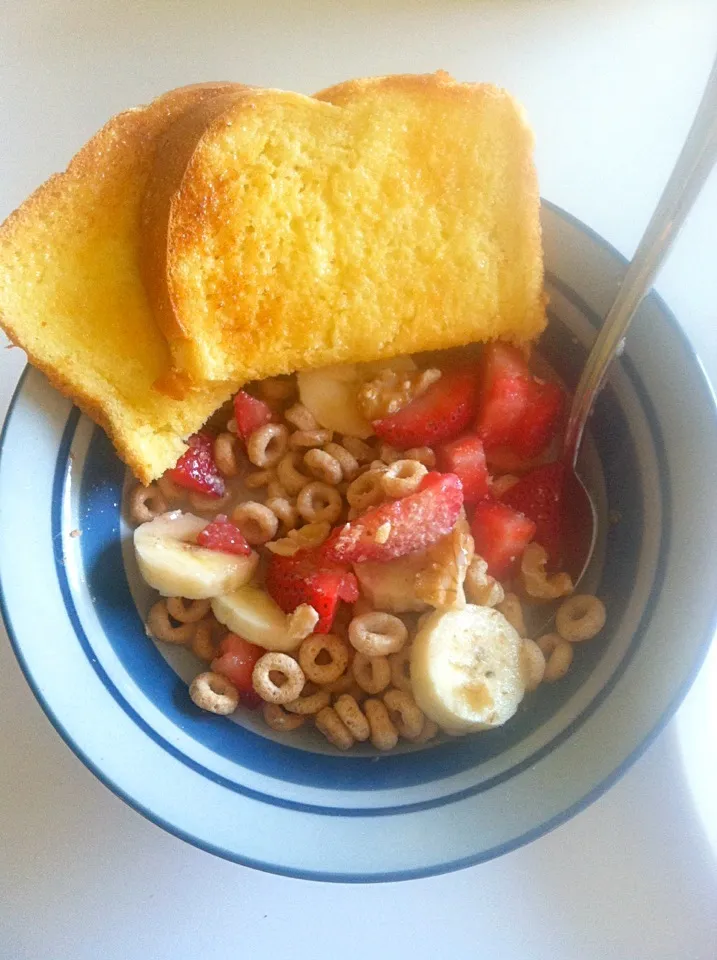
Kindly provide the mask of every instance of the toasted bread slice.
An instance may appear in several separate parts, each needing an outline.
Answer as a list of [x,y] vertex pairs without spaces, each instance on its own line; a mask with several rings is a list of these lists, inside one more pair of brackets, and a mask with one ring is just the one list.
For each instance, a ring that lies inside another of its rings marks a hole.
[[194,380],[244,380],[347,361],[357,362],[499,338],[524,343],[539,334],[545,325],[538,189],[532,158],[533,139],[520,108],[508,94],[489,85],[461,84],[442,73],[428,76],[401,76],[355,81],[322,92],[317,99],[277,90],[246,90],[218,117],[201,105],[190,126],[175,125],[158,155],[146,197],[146,281],[149,294],[171,348],[176,369]]
[[232,391],[232,385],[217,383],[190,391],[182,402],[170,398],[152,386],[169,372],[170,354],[147,299],[140,273],[140,205],[159,137],[186,109],[224,93],[234,85],[208,84],[182,88],[163,95],[146,107],[132,110],[115,117],[83,147],[63,174],[53,176],[0,226],[0,324],[12,341],[25,349],[31,362],[107,431],[124,461],[145,484],[173,465],[186,447],[182,439],[197,430]]

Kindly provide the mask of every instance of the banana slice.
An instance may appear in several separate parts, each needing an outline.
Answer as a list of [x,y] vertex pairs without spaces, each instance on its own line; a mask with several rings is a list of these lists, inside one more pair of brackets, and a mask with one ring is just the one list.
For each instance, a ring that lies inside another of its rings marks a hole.
[[177,510],[162,515],[138,527],[134,533],[134,545],[139,568],[146,582],[164,596],[179,596],[191,599],[204,599],[231,592],[251,579],[258,563],[258,555],[254,552],[248,556],[236,556],[198,546],[195,541],[198,533],[207,525],[207,521],[194,515]]
[[289,621],[287,616],[267,593],[263,589],[253,586],[244,586],[228,595],[215,597],[212,601],[212,610],[217,620],[245,639],[270,651],[291,652],[300,645],[301,639],[289,630]]
[[345,364],[298,372],[297,377],[300,400],[311,412],[321,426],[339,433],[364,439],[373,435],[372,427],[359,410],[356,396],[362,384],[376,376],[384,369],[389,368],[402,372],[416,370],[416,363],[409,357],[398,357],[390,360],[361,364]]
[[521,668],[521,637],[501,614],[491,608],[468,605],[462,609],[428,614],[423,618],[412,646],[410,670],[414,698],[423,712],[449,733],[459,734],[501,726],[514,714],[525,693],[524,681]]

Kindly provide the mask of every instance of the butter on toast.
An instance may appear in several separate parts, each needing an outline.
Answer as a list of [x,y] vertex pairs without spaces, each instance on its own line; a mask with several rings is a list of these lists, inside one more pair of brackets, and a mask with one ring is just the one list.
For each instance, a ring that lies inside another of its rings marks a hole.
[[[487,84],[462,84],[443,73],[423,76],[398,76],[348,82],[311,97],[275,90],[246,90],[218,117],[200,105],[191,131],[176,124],[159,154],[148,186],[145,228],[156,256],[147,262],[146,287],[172,351],[175,369],[193,381],[250,379],[346,361],[357,362],[499,338],[521,343],[535,338],[545,325],[538,189],[532,157],[533,138],[518,104],[506,93]],[[188,160],[183,168],[171,159],[179,153]]]
[[108,432],[118,452],[140,480],[147,483],[173,465],[186,447],[183,438],[196,431],[232,391],[231,385],[216,383],[193,390],[180,402],[153,388],[155,381],[169,373],[170,355],[147,298],[140,274],[140,244],[141,202],[159,138],[186,109],[236,87],[228,84],[203,84],[172,90],[145,107],[127,111],[110,120],[77,154],[65,172],[52,177],[0,226],[0,324],[11,340],[26,351],[31,362]]

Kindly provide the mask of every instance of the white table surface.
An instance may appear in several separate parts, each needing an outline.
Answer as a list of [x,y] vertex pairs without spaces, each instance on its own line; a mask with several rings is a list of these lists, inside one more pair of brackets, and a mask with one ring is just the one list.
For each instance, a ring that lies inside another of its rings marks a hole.
[[[25,684],[0,627],[0,960],[207,960],[234,956],[285,959],[485,957],[491,960],[713,960],[717,955],[717,713],[709,694],[717,689],[717,653],[713,654],[680,712],[646,754],[607,795],[557,831],[502,859],[446,877],[380,886],[339,886],[276,878],[221,861],[164,833],[118,800],[83,767],[52,729]],[[369,74],[447,68],[461,79],[489,80],[504,85],[524,102],[536,132],[542,193],[587,222],[628,255],[632,252],[686,132],[717,45],[716,0],[343,0],[173,0],[73,0],[0,0],[0,220],[46,176],[63,167],[82,142],[112,114],[173,86],[201,79],[232,79],[311,92],[340,79]],[[717,382],[717,177],[711,178],[658,284],[690,335],[712,377]],[[0,420],[23,364],[20,350],[0,350]]]

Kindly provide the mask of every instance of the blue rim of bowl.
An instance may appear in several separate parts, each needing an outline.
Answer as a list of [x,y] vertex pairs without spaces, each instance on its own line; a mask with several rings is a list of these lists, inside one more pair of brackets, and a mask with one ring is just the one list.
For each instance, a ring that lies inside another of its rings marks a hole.
[[[690,672],[650,731],[610,775],[604,778],[580,799],[555,816],[513,839],[475,855],[420,869],[372,874],[344,874],[296,870],[232,854],[171,824],[131,797],[102,771],[68,732],[47,701],[34,680],[25,660],[11,618],[0,579],[0,614],[4,621],[13,651],[28,684],[49,721],[66,744],[81,761],[108,789],[151,822],[189,844],[241,865],[296,879],[347,883],[386,882],[423,878],[456,871],[491,860],[517,849],[545,835],[569,820],[598,799],[627,772],[661,733],[686,695],[700,670],[717,628],[717,602],[713,611],[710,630],[703,640]],[[685,351],[700,372],[705,390],[711,404],[713,416],[717,420],[717,398],[701,362],[685,332],[663,299],[653,290],[650,295],[681,341]],[[552,202],[541,198],[541,204],[583,233],[625,267],[628,262],[620,252],[591,228]],[[546,271],[546,277],[573,305],[597,326],[603,321],[575,290],[550,271]],[[3,455],[7,428],[30,369],[28,365],[21,375],[8,408],[0,439],[0,460]],[[317,813],[316,807],[287,802],[287,806],[297,807],[302,811]],[[411,812],[424,804],[413,804],[392,812]],[[365,811],[339,811],[336,815],[365,815]],[[633,643],[621,664],[629,660],[635,649]],[[644,404],[647,396],[640,390],[640,400]],[[461,799],[460,793],[448,799]],[[572,723],[580,721],[584,713]],[[650,611],[646,608],[643,619]]]

